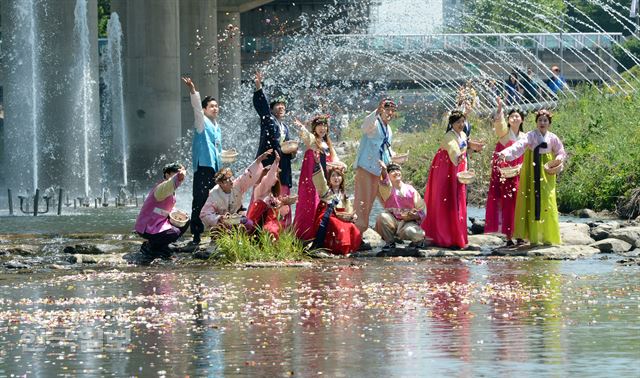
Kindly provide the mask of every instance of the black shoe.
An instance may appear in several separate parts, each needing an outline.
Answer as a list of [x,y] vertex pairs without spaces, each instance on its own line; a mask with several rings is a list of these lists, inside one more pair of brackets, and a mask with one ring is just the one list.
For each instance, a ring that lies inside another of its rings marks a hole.
[[507,247],[511,247],[515,245],[516,244],[512,241],[514,240],[509,239],[509,241],[508,239],[505,246]]
[[517,239],[516,244],[517,242],[518,247],[519,246],[526,244],[525,240],[521,239]]
[[193,237],[192,241],[189,242],[190,245],[199,245],[201,242],[201,238],[199,234],[194,234]]
[[363,241],[358,249],[358,251],[368,251],[372,249],[370,243],[366,242]]
[[168,246],[164,246],[159,248],[158,247],[156,255],[160,258],[165,260],[170,259],[173,253],[173,250]]

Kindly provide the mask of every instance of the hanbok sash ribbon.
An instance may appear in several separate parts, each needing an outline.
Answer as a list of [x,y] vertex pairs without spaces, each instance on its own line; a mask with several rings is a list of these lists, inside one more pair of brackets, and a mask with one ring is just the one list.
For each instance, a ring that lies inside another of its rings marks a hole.
[[380,159],[384,161],[384,154],[385,148],[388,149],[390,148],[390,143],[386,127],[382,121],[380,117],[378,117],[378,122],[380,122],[381,127],[384,137],[379,151],[380,153]]
[[535,220],[539,222],[541,215],[541,200],[540,196],[541,190],[541,172],[542,168],[541,164],[540,151],[541,148],[547,148],[547,142],[543,142],[536,147],[535,147],[533,152],[534,168],[534,182],[535,204]]
[[335,207],[339,202],[337,198],[334,198],[331,202],[327,203],[327,207],[320,222],[316,236],[312,245],[312,249],[318,249],[323,248],[330,216],[331,216]]

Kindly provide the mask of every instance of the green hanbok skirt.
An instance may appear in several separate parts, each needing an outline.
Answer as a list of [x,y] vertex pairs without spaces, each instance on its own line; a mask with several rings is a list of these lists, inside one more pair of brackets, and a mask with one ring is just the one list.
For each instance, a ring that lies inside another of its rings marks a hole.
[[555,158],[552,153],[540,154],[541,173],[540,186],[540,220],[536,220],[535,211],[534,161],[532,150],[526,149],[520,175],[520,182],[516,202],[514,226],[514,237],[528,240],[532,244],[561,244],[559,225],[559,214],[557,209],[556,192],[556,175],[547,174],[542,166],[546,163]]

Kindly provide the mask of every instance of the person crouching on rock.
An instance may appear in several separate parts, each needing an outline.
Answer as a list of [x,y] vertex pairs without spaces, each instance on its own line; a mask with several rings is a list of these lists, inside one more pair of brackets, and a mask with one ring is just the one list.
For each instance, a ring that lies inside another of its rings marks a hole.
[[216,184],[210,192],[207,200],[201,211],[200,218],[207,229],[212,229],[216,230],[222,227],[227,227],[237,223],[243,227],[249,232],[253,232],[255,227],[251,221],[242,212],[242,199],[245,193],[259,181],[264,168],[262,163],[274,151],[270,149],[258,156],[256,160],[249,166],[241,176],[234,178],[231,168],[223,168],[216,174],[215,179]]
[[183,226],[177,227],[171,224],[169,215],[174,208],[176,201],[175,190],[183,183],[186,173],[184,166],[178,163],[173,163],[163,167],[163,180],[154,186],[147,196],[137,218],[135,226],[135,231],[146,240],[141,249],[142,254],[149,258],[169,258],[172,252],[168,245],[174,242],[188,229],[190,224],[188,220]]
[[387,166],[381,161],[379,161],[382,171],[379,187],[379,193],[383,203],[385,211],[381,212],[376,219],[375,231],[380,235],[386,243],[382,250],[390,250],[395,248],[395,238],[412,241],[411,247],[421,246],[426,235],[420,226],[425,216],[425,205],[423,199],[413,186],[402,181],[402,171],[399,165],[392,163]]

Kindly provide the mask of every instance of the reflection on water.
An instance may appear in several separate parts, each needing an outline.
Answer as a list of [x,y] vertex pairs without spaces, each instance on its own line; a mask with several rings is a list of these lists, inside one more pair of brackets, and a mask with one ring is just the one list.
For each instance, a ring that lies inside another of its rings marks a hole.
[[[90,232],[111,233],[127,233],[131,232],[139,211],[138,207],[129,207],[123,208],[107,207],[105,208],[80,208],[72,210],[65,208],[61,216],[54,215],[55,213],[34,217],[25,215],[17,216],[8,216],[8,210],[0,210],[0,234],[8,233],[40,233],[53,234]],[[480,219],[484,219],[485,208],[469,207],[468,209],[468,216]],[[376,218],[383,209],[376,200],[370,215],[370,224],[374,226]],[[582,219],[570,216],[560,216],[561,221],[581,222],[592,221],[592,219]],[[186,204],[178,208],[189,208]],[[248,197],[245,202],[249,201]]]
[[[257,269],[253,270],[209,268],[130,270],[67,275],[0,276],[0,376],[13,374],[168,375],[218,376],[235,374],[269,376],[404,376],[427,375],[451,376],[506,375],[590,375],[635,374],[639,371],[640,329],[638,325],[640,290],[637,267],[618,267],[612,261],[570,261],[489,259],[475,260],[347,260],[306,269]],[[92,346],[87,338],[93,329]]]

